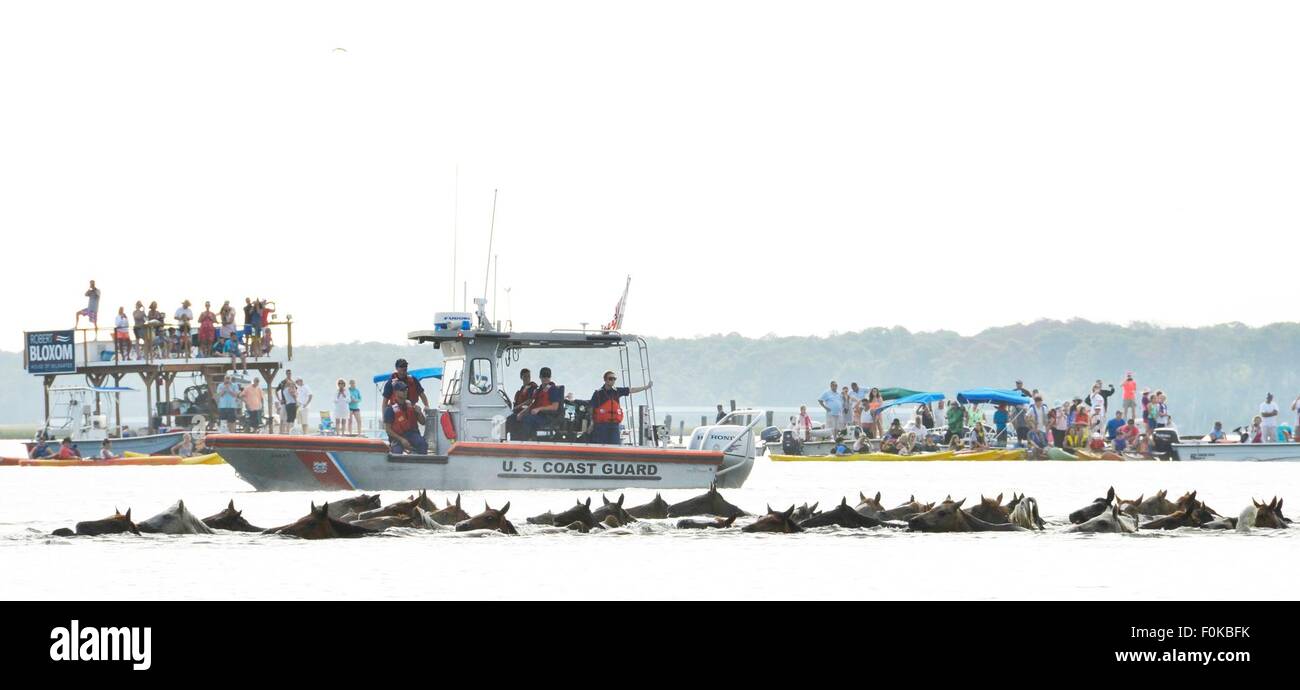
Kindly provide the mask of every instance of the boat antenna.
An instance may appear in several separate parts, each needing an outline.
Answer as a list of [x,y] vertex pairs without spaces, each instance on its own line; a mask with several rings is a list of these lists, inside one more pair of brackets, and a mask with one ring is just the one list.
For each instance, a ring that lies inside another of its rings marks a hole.
[[496,324],[495,311],[498,293],[497,289],[499,276],[498,255],[493,254],[493,278],[492,282],[493,290],[493,303],[492,320],[494,324]]
[[452,301],[451,308],[454,310],[456,290],[455,289],[458,252],[458,211],[459,189],[459,167],[457,163],[455,170],[455,187],[453,225],[453,254],[451,283],[452,291]]
[[498,190],[494,189],[490,226],[489,244],[487,256],[488,261],[485,270],[485,281],[482,295],[486,298],[487,291],[489,283],[488,279],[491,273],[492,259],[492,250],[494,234],[495,214],[497,200]]

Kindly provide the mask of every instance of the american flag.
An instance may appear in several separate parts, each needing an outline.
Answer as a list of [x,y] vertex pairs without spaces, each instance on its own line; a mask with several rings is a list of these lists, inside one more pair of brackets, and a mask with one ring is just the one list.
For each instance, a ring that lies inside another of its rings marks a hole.
[[603,327],[602,331],[616,331],[621,328],[622,322],[624,316],[628,290],[630,286],[630,275],[628,275],[624,291],[615,308],[613,319]]

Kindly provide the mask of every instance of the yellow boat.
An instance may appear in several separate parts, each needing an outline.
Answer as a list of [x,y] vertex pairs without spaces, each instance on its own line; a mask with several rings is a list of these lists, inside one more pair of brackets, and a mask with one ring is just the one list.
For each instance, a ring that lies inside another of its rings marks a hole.
[[813,456],[801,456],[777,454],[769,454],[771,461],[783,462],[802,462],[811,461],[834,462],[862,462],[866,461],[887,462],[946,461],[1020,461],[1026,459],[1026,452],[1021,449],[995,449],[975,452],[963,451],[944,451],[906,455],[876,452],[845,455]]
[[[180,462],[174,464],[187,465],[208,465],[225,464],[224,460],[217,452],[207,454],[180,458]],[[124,458],[138,458],[151,457],[146,454],[128,451],[124,453]]]

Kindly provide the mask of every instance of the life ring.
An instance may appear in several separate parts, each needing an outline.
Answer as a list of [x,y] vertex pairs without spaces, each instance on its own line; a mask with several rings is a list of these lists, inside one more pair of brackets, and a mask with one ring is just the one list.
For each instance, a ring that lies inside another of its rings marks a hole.
[[444,437],[450,440],[454,440],[457,438],[455,429],[449,413],[444,413],[440,415],[439,414],[441,427]]

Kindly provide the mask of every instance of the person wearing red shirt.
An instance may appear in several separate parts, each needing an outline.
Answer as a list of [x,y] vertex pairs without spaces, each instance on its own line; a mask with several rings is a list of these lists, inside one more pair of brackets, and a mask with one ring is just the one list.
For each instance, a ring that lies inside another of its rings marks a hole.
[[66,438],[62,441],[60,449],[54,457],[57,459],[77,459],[81,458],[81,455],[73,444],[70,438]]

